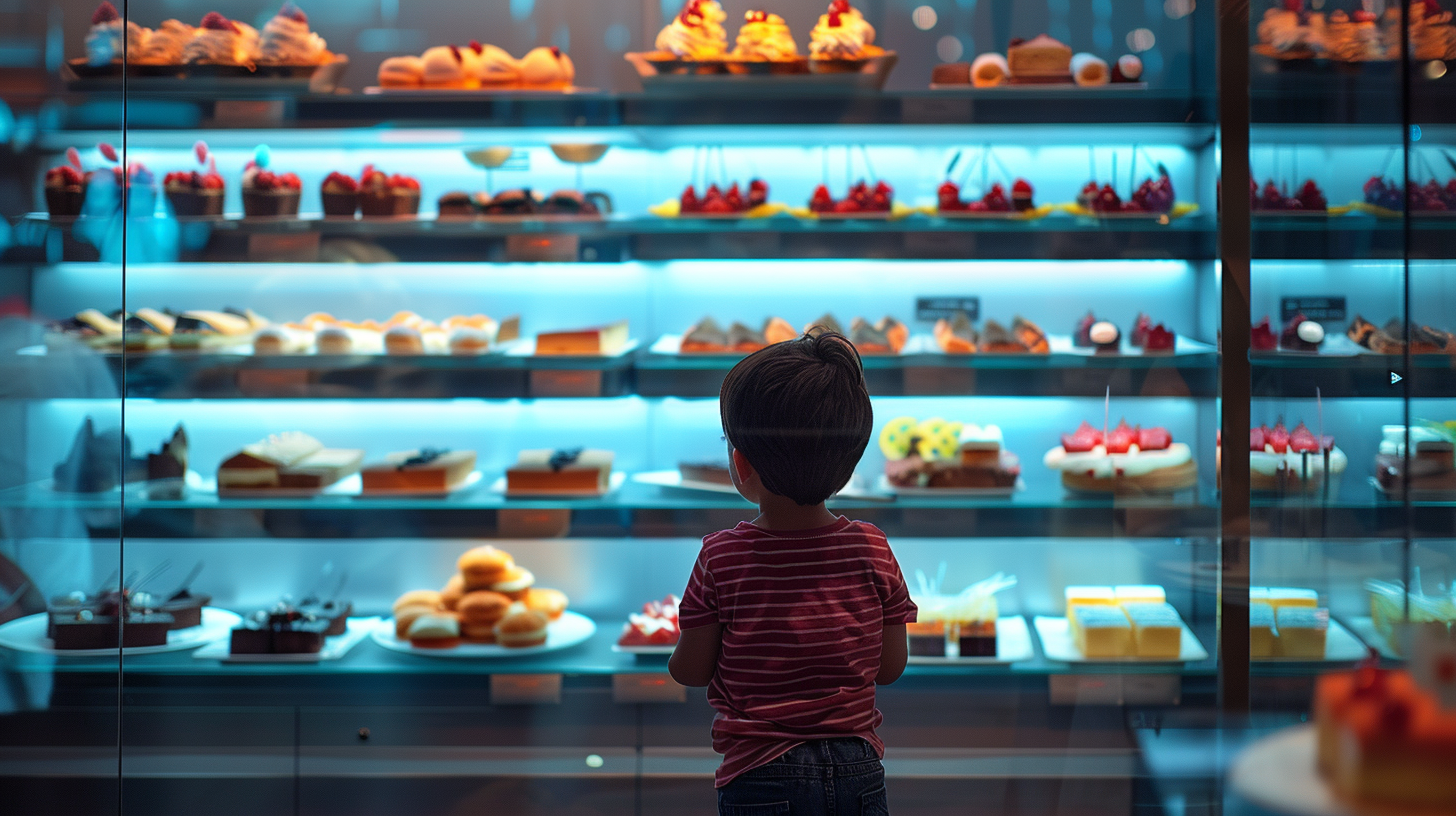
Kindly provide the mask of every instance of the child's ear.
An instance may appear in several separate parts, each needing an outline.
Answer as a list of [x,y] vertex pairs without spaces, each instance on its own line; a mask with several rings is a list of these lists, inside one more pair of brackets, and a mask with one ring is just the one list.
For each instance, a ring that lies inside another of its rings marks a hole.
[[744,455],[738,449],[733,449],[731,453],[732,466],[738,478],[740,484],[745,483],[754,476],[754,471],[752,466]]

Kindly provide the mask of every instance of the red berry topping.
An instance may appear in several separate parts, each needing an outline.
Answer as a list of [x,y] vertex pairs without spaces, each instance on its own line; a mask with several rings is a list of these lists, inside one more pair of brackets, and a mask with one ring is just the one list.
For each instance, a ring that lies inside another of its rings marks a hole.
[[687,213],[698,212],[700,209],[700,204],[693,186],[689,185],[680,196],[680,213]]
[[550,50],[554,58],[559,60],[562,55],[561,49],[559,47],[551,46]]
[[767,12],[759,10],[750,10],[745,13],[745,21],[749,23],[759,23],[766,22],[768,18]]
[[200,27],[206,29],[236,32],[239,31],[232,22],[216,11],[207,13],[201,21]]
[[479,42],[475,40],[471,40],[468,47],[478,55],[483,54],[483,45]]
[[1320,448],[1318,441],[1310,430],[1301,421],[1290,434],[1289,447],[1293,452],[1317,452]]
[[1013,185],[1013,195],[1024,195],[1028,196],[1032,195],[1033,191],[1032,185],[1024,179],[1017,179]]
[[402,175],[397,174],[390,177],[388,184],[392,188],[411,190],[417,191],[421,189],[421,185],[416,179]]
[[292,190],[301,190],[301,179],[295,174],[290,172],[279,175],[278,180],[279,186]]
[[1355,22],[1359,23],[1366,22],[1375,22],[1378,18],[1373,12],[1363,9],[1355,11],[1350,18]]
[[1155,427],[1146,429],[1139,429],[1137,443],[1141,451],[1155,451],[1168,449],[1172,443],[1172,436],[1165,428]]
[[827,23],[828,27],[842,27],[842,20],[840,12],[830,11],[827,16]]
[[1271,351],[1278,348],[1278,337],[1273,331],[1267,316],[1259,323],[1254,325],[1251,330],[1251,349],[1258,351]]
[[1250,429],[1250,446],[1249,448],[1251,452],[1262,452],[1265,450],[1266,438],[1268,431],[1267,427],[1261,425],[1260,427]]
[[1144,351],[1174,351],[1177,336],[1162,324],[1157,324],[1150,329],[1144,341]]
[[453,58],[458,64],[463,62],[462,56],[458,47],[451,45],[449,48]]
[[842,14],[847,13],[851,10],[850,3],[846,0],[832,0],[828,8],[830,12]]
[[302,24],[307,24],[308,19],[305,13],[290,0],[283,5],[279,12],[279,16],[291,19]]
[[46,174],[46,183],[51,186],[60,186],[81,185],[83,178],[81,172],[69,165],[62,165],[51,169]]
[[91,18],[91,26],[100,25],[119,20],[120,16],[117,10],[109,0],[104,0],[96,9]]
[[1288,448],[1290,437],[1289,433],[1281,421],[1273,428],[1266,433],[1265,440],[1267,445],[1272,446],[1273,452],[1281,454],[1285,453]]
[[331,187],[338,188],[342,188],[350,193],[357,190],[358,184],[352,177],[336,171],[329,174],[323,181],[322,187],[326,189]]
[[1132,445],[1138,441],[1138,429],[1128,426],[1123,418],[1116,428],[1108,434],[1105,444],[1108,453],[1126,454]]
[[115,162],[119,161],[118,155],[114,147],[108,143],[101,143],[97,145],[99,151],[108,161]]
[[1283,0],[1283,6],[1285,10],[1292,12],[1299,12],[1303,10],[1303,0]]
[[1068,452],[1089,452],[1095,447],[1103,443],[1103,434],[1084,420],[1072,435],[1062,435],[1062,447]]

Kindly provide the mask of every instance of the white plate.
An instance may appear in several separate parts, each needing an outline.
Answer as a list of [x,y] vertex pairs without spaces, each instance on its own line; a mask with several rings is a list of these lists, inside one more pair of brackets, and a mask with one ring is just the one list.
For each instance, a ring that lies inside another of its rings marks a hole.
[[910,655],[907,663],[914,665],[1001,665],[1033,659],[1035,655],[1029,628],[1024,617],[1018,615],[1000,617],[997,622],[997,656],[961,657],[958,653],[958,645],[952,642],[947,645],[948,653],[946,657]]
[[1264,809],[1292,816],[1434,816],[1439,811],[1384,804],[1347,801],[1339,796],[1319,773],[1316,766],[1317,746],[1316,728],[1312,725],[1302,725],[1278,731],[1249,745],[1234,758],[1229,775],[1229,784],[1234,792]]
[[887,477],[882,474],[876,484],[879,490],[899,497],[910,498],[1010,498],[1017,492],[1025,489],[1025,482],[1019,476],[1014,486],[1010,487],[970,488],[946,488],[898,487],[890,483]]
[[613,652],[627,654],[650,656],[669,656],[675,651],[675,645],[655,646],[624,646],[620,644],[614,643],[611,648]]
[[610,475],[608,488],[605,492],[591,491],[536,492],[511,494],[507,492],[507,480],[505,476],[501,476],[491,485],[490,490],[494,493],[511,498],[521,499],[580,498],[598,498],[603,497],[619,489],[626,482],[627,474],[622,471],[615,471]]
[[641,472],[632,475],[631,480],[637,483],[672,489],[678,489],[700,491],[733,496],[741,498],[736,488],[729,484],[725,484],[684,479],[679,469]]
[[1063,617],[1035,616],[1034,625],[1042,643],[1044,654],[1048,660],[1072,663],[1147,663],[1151,664],[1201,661],[1208,658],[1208,653],[1185,623],[1180,620],[1182,631],[1181,651],[1177,659],[1136,657],[1088,659],[1077,650],[1070,633],[1067,619]]
[[374,641],[385,648],[393,651],[428,657],[462,659],[498,658],[534,655],[568,648],[584,642],[593,636],[597,627],[591,619],[571,611],[565,611],[560,618],[548,625],[546,643],[539,646],[520,648],[508,648],[493,644],[462,643],[459,647],[448,649],[415,648],[408,640],[400,640],[396,637],[394,619],[385,619],[376,625],[371,636]]
[[321,652],[302,654],[243,654],[235,655],[230,653],[230,639],[210,643],[193,654],[194,659],[217,660],[228,663],[312,663],[340,659],[363,640],[379,625],[380,617],[352,618],[347,620],[347,629],[344,634],[327,638]]
[[406,497],[433,498],[445,498],[452,494],[464,491],[474,487],[484,479],[481,471],[475,470],[457,485],[444,491],[439,491],[431,489],[422,489],[414,490],[408,489],[363,491],[362,486],[362,475],[360,498],[383,498]]
[[1266,663],[1306,663],[1329,662],[1357,662],[1368,656],[1368,650],[1359,637],[1337,621],[1331,617],[1326,638],[1326,654],[1322,660],[1313,660],[1306,658],[1282,657],[1252,658],[1253,662]]
[[187,485],[188,489],[204,493],[215,493],[221,498],[310,498],[318,496],[358,496],[362,491],[362,476],[357,472],[321,489],[284,488],[250,489],[235,489],[219,490],[215,478],[207,479],[198,478],[196,483],[189,479]]
[[[18,651],[67,657],[102,657],[117,656],[119,649],[55,650],[46,634],[48,613],[41,613],[12,620],[0,626],[0,646]],[[213,607],[203,607],[201,625],[169,632],[166,645],[124,648],[124,654],[128,656],[180,651],[196,648],[219,639],[228,637],[231,629],[242,621],[236,613]]]
[[1396,660],[1405,660],[1403,656],[1398,653],[1378,631],[1373,620],[1370,616],[1360,616],[1349,619],[1350,627],[1353,633],[1367,644],[1377,650],[1383,658]]

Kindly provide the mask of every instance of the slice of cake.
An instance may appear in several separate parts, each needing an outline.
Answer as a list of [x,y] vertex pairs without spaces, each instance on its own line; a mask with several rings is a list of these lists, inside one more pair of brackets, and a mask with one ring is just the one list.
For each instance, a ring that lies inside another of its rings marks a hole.
[[1078,605],[1070,608],[1068,615],[1069,625],[1076,648],[1088,659],[1124,658],[1135,654],[1132,628],[1127,617],[1120,608],[1114,606]]
[[1072,82],[1071,65],[1073,53],[1070,47],[1042,33],[1029,41],[1012,40],[1007,52],[1007,61],[1013,83],[1041,83]]
[[472,451],[453,451],[446,449],[426,448],[387,454],[383,461],[366,466],[362,472],[363,492],[418,491],[447,492],[458,488],[475,469],[476,453]]
[[1267,659],[1277,656],[1277,645],[1275,627],[1275,618],[1273,609],[1267,602],[1250,602],[1250,655],[1252,659]]
[[607,325],[583,329],[541,333],[537,336],[536,353],[540,355],[613,355],[621,352],[629,341],[628,321],[621,321]]
[[1326,643],[1329,624],[1329,610],[1303,606],[1275,607],[1275,626],[1277,633],[1277,651],[1279,657],[1309,660],[1323,660],[1326,654]]
[[218,469],[218,490],[277,489],[322,489],[359,470],[365,452],[357,449],[327,449],[315,438],[299,432],[286,432],[249,445],[223,462]]
[[728,350],[728,335],[712,317],[705,317],[686,331],[682,338],[679,349],[681,353],[706,353],[723,352]]
[[1122,609],[1130,623],[1135,653],[1139,658],[1160,659],[1176,659],[1181,652],[1182,621],[1175,609],[1165,602],[1130,602],[1122,605]]
[[594,449],[575,448],[566,450],[536,449],[524,450],[519,453],[517,463],[507,470],[507,493],[514,494],[604,493],[609,489],[614,456],[613,451]]

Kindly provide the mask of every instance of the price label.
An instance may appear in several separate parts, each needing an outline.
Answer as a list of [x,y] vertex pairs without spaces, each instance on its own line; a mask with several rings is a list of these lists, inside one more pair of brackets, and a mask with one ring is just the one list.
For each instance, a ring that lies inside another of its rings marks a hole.
[[920,321],[933,322],[940,319],[952,319],[957,312],[964,312],[973,322],[979,319],[980,302],[978,296],[932,296],[928,297],[916,297],[916,318]]
[[561,700],[562,675],[558,674],[526,674],[510,675],[492,674],[490,678],[490,699],[492,705],[559,704]]
[[1346,297],[1341,296],[1286,296],[1281,298],[1281,322],[1286,322],[1301,313],[1306,319],[1318,322],[1341,322],[1347,319]]

